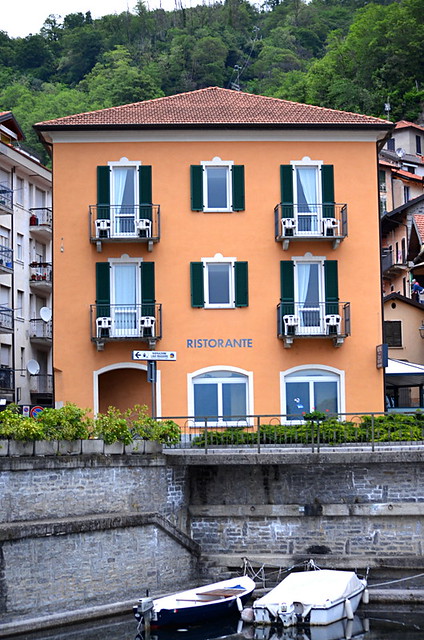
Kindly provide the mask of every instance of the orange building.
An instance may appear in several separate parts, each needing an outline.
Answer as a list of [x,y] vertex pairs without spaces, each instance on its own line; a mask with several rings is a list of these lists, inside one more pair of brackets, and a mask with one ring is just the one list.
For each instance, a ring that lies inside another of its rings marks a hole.
[[[217,88],[208,89],[37,123],[36,128],[53,155],[54,191],[54,362],[56,403],[71,401],[98,412],[112,405],[123,408],[144,402],[161,416],[190,416],[192,425],[204,424],[203,417],[214,416],[213,423],[238,424],[242,416],[257,414],[292,416],[314,409],[341,413],[384,411],[383,369],[376,367],[376,346],[382,343],[377,151],[392,126],[386,120]],[[152,369],[142,355],[145,350],[177,353],[174,361],[157,361],[157,385],[147,381]]]

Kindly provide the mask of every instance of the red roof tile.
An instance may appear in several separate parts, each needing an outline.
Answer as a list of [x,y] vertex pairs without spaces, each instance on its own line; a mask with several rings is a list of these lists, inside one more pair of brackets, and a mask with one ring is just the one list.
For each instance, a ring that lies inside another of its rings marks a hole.
[[400,120],[402,121],[397,122],[395,126],[396,130],[409,127],[424,131],[424,127],[420,125],[404,120]]
[[359,126],[383,128],[390,128],[392,124],[384,119],[273,98],[261,96],[215,87],[208,88],[126,105],[63,117],[35,124],[39,129],[77,127],[120,127],[129,128],[210,126],[215,127],[231,125],[240,127],[245,126],[340,126]]
[[421,242],[424,238],[424,214],[415,214],[414,217],[415,224],[421,237]]

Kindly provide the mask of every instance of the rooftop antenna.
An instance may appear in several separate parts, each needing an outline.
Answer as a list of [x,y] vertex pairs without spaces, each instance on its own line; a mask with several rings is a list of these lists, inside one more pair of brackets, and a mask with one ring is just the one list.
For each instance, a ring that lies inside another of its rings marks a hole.
[[391,104],[390,106],[389,98],[387,98],[387,102],[385,102],[384,106],[384,110],[386,114],[387,119],[389,120],[390,113],[391,109]]
[[235,82],[231,82],[231,89],[238,91],[240,91],[240,73],[242,69],[242,67],[238,65],[234,65],[234,70],[236,73],[236,78]]

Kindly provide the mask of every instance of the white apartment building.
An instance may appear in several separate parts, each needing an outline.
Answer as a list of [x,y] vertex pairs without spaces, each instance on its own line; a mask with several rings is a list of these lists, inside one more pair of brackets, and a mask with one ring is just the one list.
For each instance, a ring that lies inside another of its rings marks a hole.
[[15,402],[26,407],[51,405],[53,397],[52,350],[52,228],[51,172],[35,157],[19,146],[24,137],[19,125],[11,112],[0,112],[0,405]]

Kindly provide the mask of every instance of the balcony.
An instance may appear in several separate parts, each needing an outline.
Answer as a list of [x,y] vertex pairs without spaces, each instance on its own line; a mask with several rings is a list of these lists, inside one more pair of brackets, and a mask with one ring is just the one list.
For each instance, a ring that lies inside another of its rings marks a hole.
[[103,350],[105,342],[120,341],[141,341],[146,342],[153,347],[162,336],[162,304],[152,304],[126,305],[102,304],[98,305],[94,304],[90,306],[91,326],[91,340],[97,344],[98,350]]
[[30,319],[30,331],[29,336],[32,343],[40,345],[51,346],[52,342],[52,321],[45,321],[40,318]]
[[43,207],[39,208],[30,208],[30,231],[34,237],[42,241],[50,241],[52,236],[52,212],[51,208]]
[[8,247],[0,245],[0,273],[4,274],[13,272],[13,250]]
[[2,365],[0,367],[0,394],[9,393],[14,392],[14,370],[6,366]]
[[0,305],[0,334],[9,334],[13,333],[14,327],[14,323],[13,310],[5,305]]
[[399,274],[407,269],[407,265],[406,256],[404,256],[402,251],[397,252],[390,248],[385,248],[387,249],[383,249],[382,256],[382,273],[386,276],[391,276]]
[[13,190],[7,186],[0,184],[0,215],[2,211],[11,214],[13,211]]
[[333,339],[334,346],[341,346],[346,338],[350,333],[350,302],[319,302],[313,305],[306,307],[304,303],[297,303],[279,303],[277,307],[277,328],[278,338],[284,340],[284,347],[289,348],[293,343],[294,339],[315,338]]
[[97,245],[97,250],[102,251],[102,242],[134,242],[147,244],[149,252],[153,249],[153,244],[160,240],[160,206],[152,204],[141,204],[139,205],[90,205],[90,240]]
[[318,204],[287,204],[279,203],[274,210],[275,240],[281,242],[284,250],[288,249],[290,241],[306,240],[331,241],[335,249],[347,235],[347,204],[328,204],[324,203]]
[[53,375],[49,374],[37,374],[35,375],[30,375],[29,380],[29,388],[31,395],[35,394],[39,396],[50,396],[53,392]]
[[46,293],[50,293],[52,289],[52,267],[51,263],[43,262],[33,262],[29,264],[30,268],[30,285],[33,290],[35,290]]

